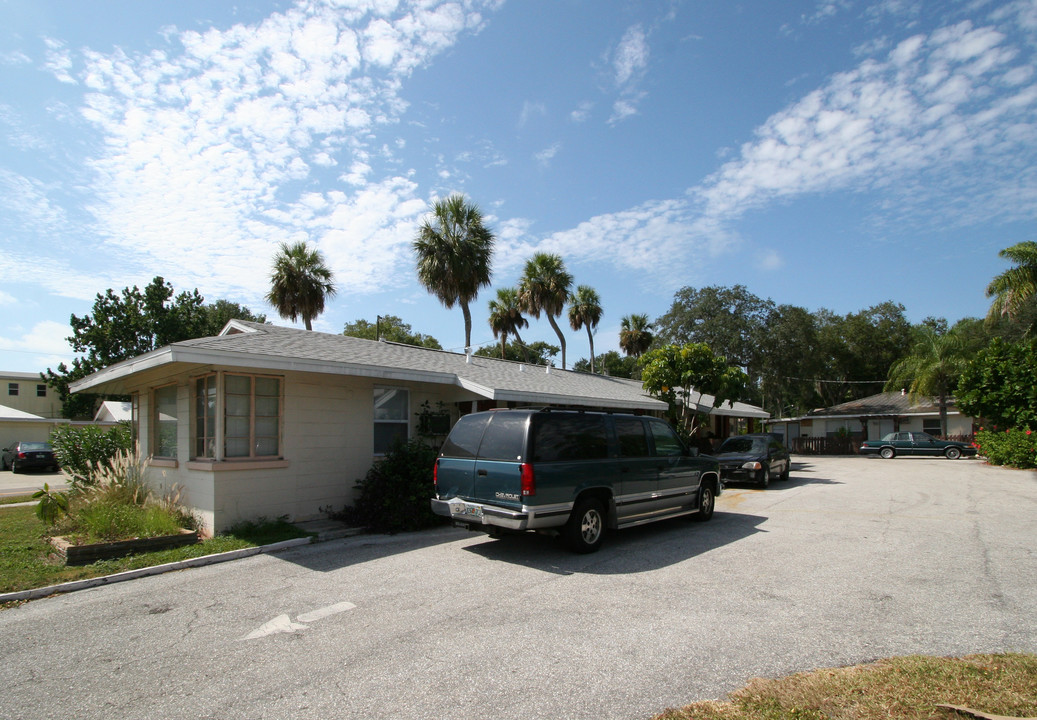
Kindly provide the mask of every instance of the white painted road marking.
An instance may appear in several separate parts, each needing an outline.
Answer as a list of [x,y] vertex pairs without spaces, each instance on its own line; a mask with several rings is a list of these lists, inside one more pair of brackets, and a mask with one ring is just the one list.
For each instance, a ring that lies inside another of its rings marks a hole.
[[315,622],[329,616],[354,609],[356,606],[349,602],[342,602],[300,615],[297,618],[300,622],[309,623]]
[[354,609],[355,605],[349,602],[339,602],[298,616],[299,622],[292,622],[289,616],[285,614],[276,617],[242,638],[242,640],[251,640],[281,633],[291,633],[308,629],[309,625],[303,623],[312,623],[333,615]]

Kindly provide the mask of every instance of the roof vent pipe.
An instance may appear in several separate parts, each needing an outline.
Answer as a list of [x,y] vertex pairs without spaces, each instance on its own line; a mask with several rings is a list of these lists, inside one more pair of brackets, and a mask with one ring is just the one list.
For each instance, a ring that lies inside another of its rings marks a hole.
[[550,374],[551,372],[551,365],[549,364],[547,365],[546,366],[546,374]]
[[519,367],[519,372],[525,372],[525,366],[524,364],[520,364]]

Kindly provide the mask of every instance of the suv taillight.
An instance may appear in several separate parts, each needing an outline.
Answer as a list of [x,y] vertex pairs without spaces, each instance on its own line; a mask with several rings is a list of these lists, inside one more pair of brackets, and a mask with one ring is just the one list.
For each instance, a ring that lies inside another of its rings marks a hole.
[[533,466],[527,462],[520,465],[521,483],[521,494],[523,497],[535,495],[536,490]]
[[439,461],[438,457],[434,464],[433,475],[433,481],[434,487],[438,488],[438,471]]

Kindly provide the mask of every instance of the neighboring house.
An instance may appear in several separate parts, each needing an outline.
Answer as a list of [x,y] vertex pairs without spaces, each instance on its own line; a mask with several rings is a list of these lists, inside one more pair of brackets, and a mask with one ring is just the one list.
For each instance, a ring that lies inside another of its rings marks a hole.
[[0,448],[6,448],[17,442],[23,441],[34,442],[49,442],[50,433],[57,424],[68,422],[64,420],[57,420],[45,418],[17,409],[0,405]]
[[105,424],[124,422],[130,422],[132,419],[132,402],[108,401],[103,401],[97,411],[94,418],[94,423]]
[[[865,398],[811,411],[801,417],[777,419],[767,423],[770,431],[784,434],[788,446],[794,449],[804,443],[798,439],[848,437],[856,441],[881,439],[886,434],[896,431],[924,431],[936,436],[942,436],[938,401],[934,398],[912,398],[910,394],[903,392],[882,393]],[[953,400],[948,400],[948,437],[970,437],[973,433],[973,419],[959,412]]]
[[762,408],[745,403],[725,401],[719,407],[715,406],[716,400],[714,396],[692,391],[688,397],[690,408],[695,412],[709,417],[700,425],[699,436],[705,438],[714,438],[720,441],[732,435],[755,431],[758,425],[770,418],[770,414]]
[[7,372],[0,372],[0,405],[22,411],[46,419],[62,417],[62,403],[57,392],[43,381],[39,373]]
[[159,493],[180,485],[183,500],[199,516],[207,532],[217,532],[247,518],[288,516],[292,521],[316,517],[328,506],[337,509],[353,501],[353,487],[396,438],[415,438],[422,418],[443,411],[431,428],[442,434],[464,413],[497,407],[550,406],[663,414],[668,405],[645,394],[640,382],[411,346],[233,320],[217,336],[179,342],[111,366],[73,383],[72,391],[129,396],[142,454],[152,456],[152,481]]

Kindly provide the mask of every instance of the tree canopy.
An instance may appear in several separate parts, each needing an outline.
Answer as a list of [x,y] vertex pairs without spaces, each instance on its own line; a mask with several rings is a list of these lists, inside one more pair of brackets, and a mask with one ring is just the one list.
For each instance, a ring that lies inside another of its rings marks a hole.
[[1019,428],[1037,429],[1037,383],[1033,382],[1037,375],[1037,338],[1015,344],[995,337],[986,348],[978,352],[962,373],[957,388],[956,398],[959,409],[964,413],[997,425],[1000,429]]
[[58,392],[63,404],[63,416],[70,418],[92,418],[97,397],[93,395],[70,395],[68,388],[71,383],[107,366],[143,354],[172,343],[194,338],[217,335],[231,318],[265,323],[265,315],[255,315],[246,307],[221,299],[208,306],[197,290],[176,294],[173,286],[161,277],[155,277],[142,291],[136,286],[123,289],[119,295],[112,288],[96,296],[91,314],[80,317],[73,314],[70,321],[73,334],[67,339],[73,350],[84,355],[73,360],[71,369],[64,362],[59,365],[56,372],[49,367],[41,377]]
[[[1024,308],[1027,302],[1037,294],[1037,241],[1023,241],[1000,251],[999,255],[1012,261],[1016,265],[996,276],[987,287],[986,294],[993,299],[988,315],[991,321],[1003,316],[1014,317]],[[1036,326],[1031,324],[1030,331]]]
[[294,322],[301,318],[307,330],[312,330],[312,320],[324,312],[326,300],[334,296],[337,292],[331,272],[318,248],[310,249],[304,241],[293,243],[281,243],[274,259],[270,278],[271,288],[265,297],[281,317]]
[[481,288],[490,285],[495,236],[483,223],[482,214],[476,205],[467,201],[463,195],[456,194],[435,202],[430,216],[424,220],[413,243],[416,259],[417,277],[423,286],[449,309],[460,304],[464,319],[466,348],[471,346],[472,319],[469,305],[476,299]]
[[[561,348],[543,341],[536,341],[526,345],[517,340],[506,343],[503,359],[535,365],[551,365]],[[500,358],[501,354],[501,349],[499,345],[493,344],[480,347],[472,354],[483,357]]]
[[562,356],[562,368],[566,369],[566,346],[565,337],[555,319],[561,315],[569,298],[573,277],[566,269],[560,255],[540,252],[527,261],[523,275],[519,283],[519,295],[523,308],[537,319],[544,314],[558,337]]
[[705,343],[689,343],[682,346],[672,344],[651,350],[640,357],[643,387],[657,397],[668,402],[673,412],[679,416],[682,425],[690,432],[694,432],[694,420],[690,409],[692,393],[706,393],[714,396],[716,407],[727,401],[738,401],[746,389],[748,381],[746,374],[736,367],[731,366],[724,357],[716,354]]
[[434,349],[442,349],[441,343],[433,336],[413,331],[411,325],[402,321],[400,317],[393,315],[379,317],[374,324],[366,319],[359,319],[344,326],[343,335],[371,340],[383,339],[388,341]]
[[572,330],[577,331],[586,326],[589,341],[590,357],[590,372],[595,373],[593,333],[599,323],[603,313],[599,295],[592,287],[585,285],[578,285],[575,291],[570,295],[568,317]]

